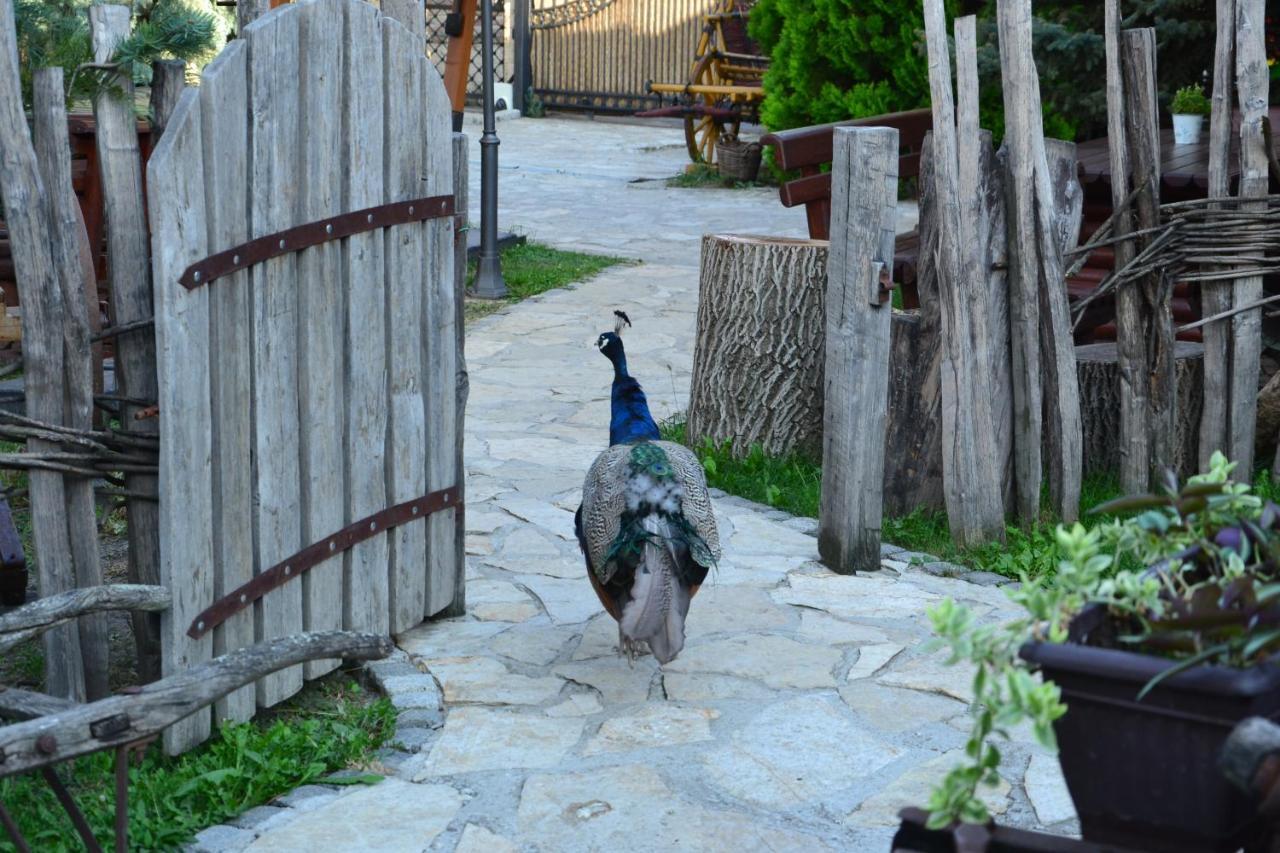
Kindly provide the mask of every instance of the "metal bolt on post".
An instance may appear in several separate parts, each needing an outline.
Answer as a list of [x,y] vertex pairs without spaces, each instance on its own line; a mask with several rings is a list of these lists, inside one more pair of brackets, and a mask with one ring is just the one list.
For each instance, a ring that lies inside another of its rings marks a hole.
[[494,85],[492,0],[482,0],[481,8],[482,26],[483,132],[480,143],[481,149],[481,243],[473,294],[478,298],[497,299],[506,297],[507,289],[503,278],[498,250],[497,205],[498,183],[497,163],[499,141],[496,132],[494,106]]

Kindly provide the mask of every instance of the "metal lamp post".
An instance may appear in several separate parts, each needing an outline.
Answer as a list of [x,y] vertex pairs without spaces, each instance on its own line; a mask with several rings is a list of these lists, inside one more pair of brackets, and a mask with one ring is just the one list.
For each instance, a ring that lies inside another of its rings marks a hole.
[[503,278],[498,250],[497,207],[498,180],[497,163],[499,141],[496,134],[494,103],[493,22],[492,0],[481,0],[482,28],[483,132],[480,143],[481,147],[481,242],[473,295],[482,298],[498,299],[507,296],[507,289]]

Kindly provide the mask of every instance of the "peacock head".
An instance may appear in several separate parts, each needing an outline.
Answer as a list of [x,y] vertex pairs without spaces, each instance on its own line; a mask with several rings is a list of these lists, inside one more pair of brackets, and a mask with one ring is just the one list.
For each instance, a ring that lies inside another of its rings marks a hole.
[[621,338],[622,329],[631,325],[630,320],[623,311],[614,311],[615,319],[615,327],[613,332],[607,332],[600,334],[596,342],[597,348],[612,362],[617,363],[619,359],[624,357],[624,350]]

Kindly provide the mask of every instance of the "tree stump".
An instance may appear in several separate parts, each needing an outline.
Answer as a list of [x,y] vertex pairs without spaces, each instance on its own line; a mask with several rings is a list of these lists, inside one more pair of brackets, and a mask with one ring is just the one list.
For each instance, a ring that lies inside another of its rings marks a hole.
[[[1076,347],[1084,443],[1084,470],[1086,474],[1101,473],[1115,474],[1120,471],[1120,378],[1117,350],[1115,343],[1099,343]],[[1203,369],[1203,346],[1198,343],[1178,341],[1174,350],[1176,394],[1172,465],[1182,478],[1194,474],[1198,468],[1198,441],[1200,416],[1203,403],[1202,377]]]
[[824,302],[827,283],[827,241],[732,235],[707,235],[703,238],[697,330],[686,434],[690,443],[730,441],[734,456],[743,457],[757,444],[769,455],[779,456],[797,452],[817,458],[822,446],[825,319]]

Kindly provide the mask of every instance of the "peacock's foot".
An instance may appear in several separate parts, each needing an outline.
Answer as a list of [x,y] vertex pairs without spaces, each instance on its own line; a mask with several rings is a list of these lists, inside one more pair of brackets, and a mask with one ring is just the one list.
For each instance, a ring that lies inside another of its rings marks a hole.
[[620,628],[619,633],[619,653],[627,658],[629,665],[633,665],[636,658],[640,657],[649,652],[647,643],[641,640],[634,640],[623,635]]

